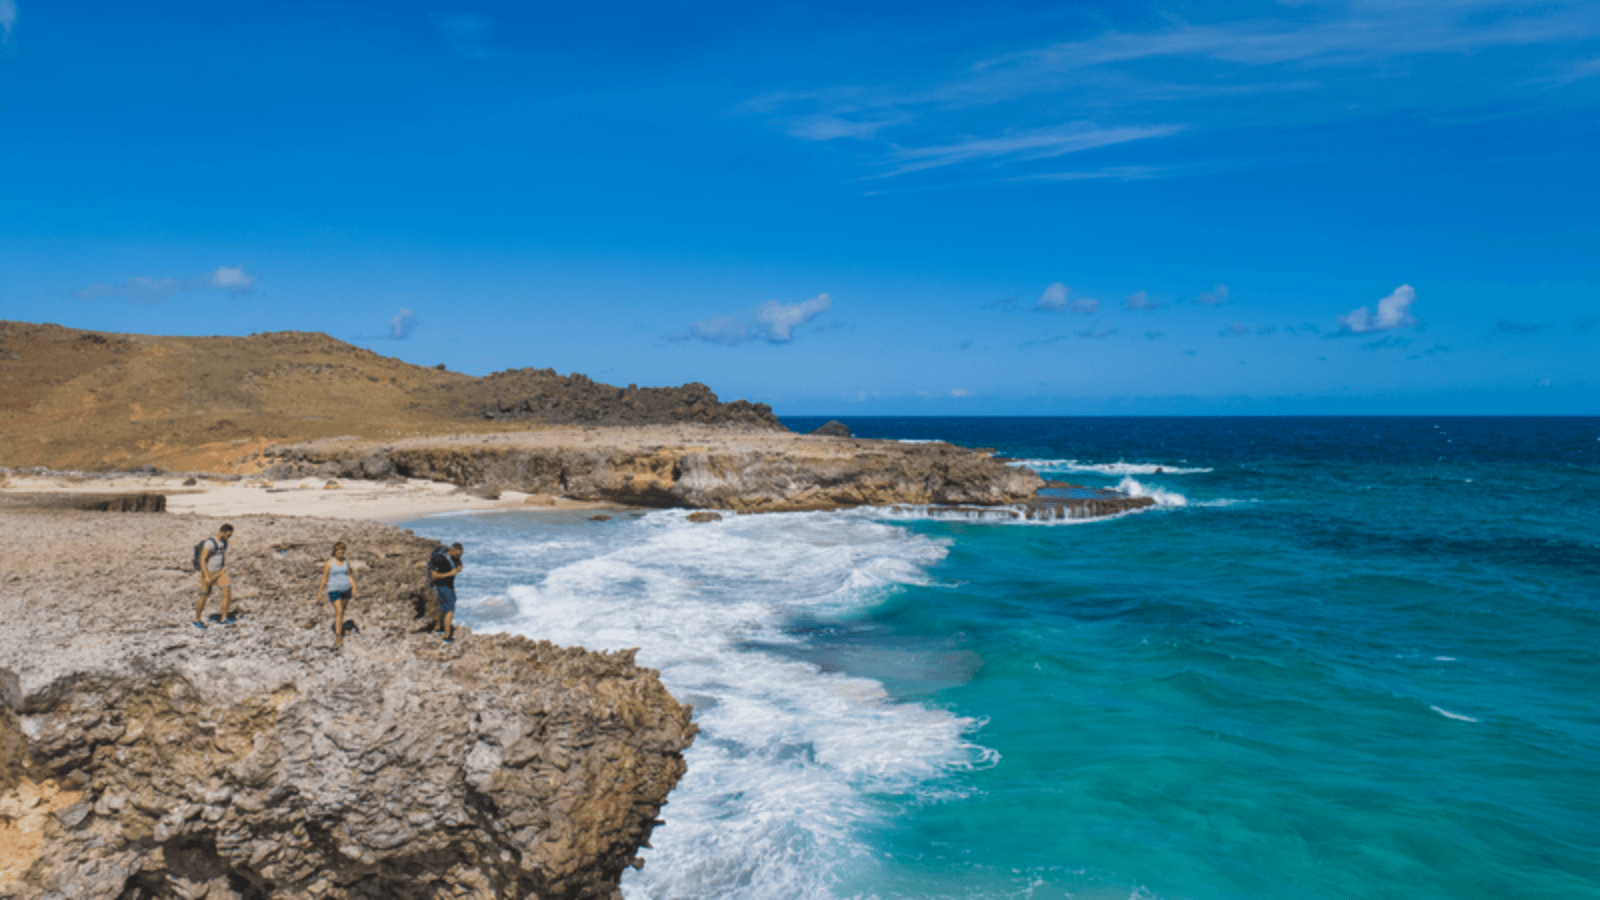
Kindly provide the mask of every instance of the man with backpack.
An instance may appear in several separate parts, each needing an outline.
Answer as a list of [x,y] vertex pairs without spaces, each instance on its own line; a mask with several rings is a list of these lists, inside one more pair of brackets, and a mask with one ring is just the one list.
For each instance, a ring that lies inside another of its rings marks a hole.
[[234,530],[232,524],[223,524],[215,536],[207,538],[195,546],[194,565],[201,575],[200,593],[195,607],[194,627],[203,630],[207,627],[203,618],[204,607],[213,588],[221,587],[221,613],[212,615],[212,621],[222,624],[232,624],[238,620],[230,614],[231,584],[226,567],[226,554],[228,541]]
[[463,545],[457,541],[447,549],[441,546],[434,550],[429,560],[428,566],[430,581],[434,588],[440,618],[436,623],[435,634],[441,634],[445,643],[453,643],[453,619],[456,603],[454,579],[462,570],[461,557],[463,553]]

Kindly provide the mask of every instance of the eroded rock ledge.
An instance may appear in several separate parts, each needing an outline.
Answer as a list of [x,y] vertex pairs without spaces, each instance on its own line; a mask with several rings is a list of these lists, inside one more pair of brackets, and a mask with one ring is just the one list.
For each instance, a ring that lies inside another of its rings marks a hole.
[[1028,501],[1044,483],[1034,472],[1005,465],[989,452],[939,443],[919,444],[720,429],[643,427],[602,429],[551,429],[527,433],[416,438],[386,443],[338,439],[268,449],[266,455],[276,461],[263,474],[277,479],[310,475],[379,478],[395,475],[451,482],[464,488],[507,489],[640,506],[730,509],[741,512],[797,511],[897,504],[996,505]]
[[[598,653],[506,636],[459,635],[453,646],[418,632],[423,560],[433,543],[383,525],[325,520],[241,517],[229,552],[239,624],[199,631],[190,626],[194,585],[189,548],[220,523],[199,517],[119,516],[81,512],[0,512],[0,537],[15,551],[0,558],[0,598],[8,612],[0,640],[0,897],[15,898],[548,898],[615,897],[622,868],[637,863],[694,736],[688,708],[671,699],[652,670],[635,666],[631,652]],[[313,596],[320,562],[335,539],[349,541],[360,591],[348,617],[360,630],[334,652],[326,604]]]

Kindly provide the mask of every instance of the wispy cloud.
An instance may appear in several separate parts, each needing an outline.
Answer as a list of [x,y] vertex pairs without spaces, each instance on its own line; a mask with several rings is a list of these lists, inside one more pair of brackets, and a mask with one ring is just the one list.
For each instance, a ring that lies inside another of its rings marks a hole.
[[401,308],[396,316],[390,319],[388,324],[390,331],[389,338],[393,340],[405,340],[409,338],[420,324],[420,320],[415,316],[414,311],[408,308]]
[[1230,293],[1227,284],[1216,283],[1210,291],[1204,291],[1200,292],[1197,299],[1200,304],[1220,306],[1225,304],[1229,301]]
[[1115,335],[1118,330],[1114,327],[1102,330],[1097,329],[1098,322],[1095,322],[1083,329],[1074,330],[1075,334],[1081,337],[1092,339],[1103,339]]
[[1100,300],[1093,298],[1071,296],[1072,289],[1059,282],[1051,284],[1043,291],[1034,308],[1041,311],[1066,312],[1088,315],[1098,313],[1100,306]]
[[1247,324],[1240,321],[1231,321],[1219,332],[1219,336],[1242,336],[1251,334],[1253,329]]
[[902,163],[882,176],[889,177],[980,160],[1039,160],[1106,146],[1174,134],[1183,129],[1181,125],[1161,125],[1104,129],[1087,122],[1078,122],[1067,126],[1006,134],[992,137],[968,138],[942,144],[914,147],[896,147],[890,155]]
[[815,297],[795,304],[783,304],[775,300],[768,301],[748,311],[727,315],[713,316],[689,325],[689,334],[670,336],[680,340],[690,336],[705,342],[733,346],[757,340],[775,344],[791,343],[794,331],[831,308],[831,298],[826,292]]
[[15,0],[0,0],[0,45],[6,44],[10,42],[17,20],[18,12]]
[[1154,311],[1164,308],[1164,302],[1158,298],[1152,298],[1143,290],[1126,297],[1123,304],[1125,309],[1139,311]]
[[1600,324],[1600,313],[1597,313],[1575,318],[1573,320],[1573,326],[1575,330],[1587,332]]
[[481,59],[489,56],[492,52],[487,43],[493,23],[487,18],[475,14],[430,12],[428,18],[440,31],[450,49],[460,55],[468,58]]
[[1416,297],[1415,289],[1404,283],[1388,295],[1378,301],[1376,313],[1369,312],[1369,308],[1365,306],[1359,307],[1348,314],[1337,317],[1342,334],[1363,334],[1416,325],[1416,320],[1408,311]]
[[1165,332],[1157,331],[1147,331],[1144,336],[1150,340],[1157,340],[1164,339],[1166,336]]
[[[1092,177],[1127,177],[1132,160],[1111,160],[1082,172],[1043,172],[1035,160],[1193,131],[1259,127],[1263,97],[1271,95],[1278,115],[1298,123],[1387,115],[1408,108],[1439,112],[1442,95],[1456,108],[1503,101],[1509,95],[1593,76],[1600,67],[1586,43],[1600,35],[1600,5],[1577,2],[1531,4],[1500,0],[1353,0],[1337,4],[1284,3],[1285,9],[1227,20],[1226,8],[1196,7],[1191,12],[1213,20],[1194,24],[1167,12],[1156,27],[1140,30],[1105,30],[1082,39],[1053,42],[960,65],[955,60],[976,48],[960,46],[897,83],[843,84],[769,93],[746,105],[792,135],[810,141],[859,141],[864,165],[897,177],[969,163],[1017,167],[1014,179],[1067,180]],[[1446,93],[1427,63],[1517,47],[1544,51],[1496,58],[1495,66],[1504,77],[1465,79],[1451,71]],[[1175,173],[1168,165],[1137,160],[1147,177]]]
[[156,279],[139,276],[132,277],[119,284],[93,283],[81,289],[70,292],[69,296],[84,301],[95,301],[107,296],[119,296],[134,302],[149,303],[160,303],[176,292],[207,288],[220,289],[237,296],[253,293],[258,276],[245,273],[242,266],[235,267],[219,266],[216,270],[197,278],[177,279],[169,276]]

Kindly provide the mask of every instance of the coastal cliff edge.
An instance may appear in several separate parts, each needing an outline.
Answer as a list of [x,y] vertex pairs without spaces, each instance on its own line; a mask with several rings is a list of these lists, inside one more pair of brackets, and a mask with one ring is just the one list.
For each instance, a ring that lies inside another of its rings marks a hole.
[[[647,844],[695,734],[689,713],[630,652],[595,652],[516,637],[471,635],[461,628],[453,645],[426,632],[423,562],[434,543],[374,522],[241,516],[229,551],[238,623],[199,630],[189,624],[196,586],[188,551],[221,520],[142,513],[116,513],[0,511],[0,540],[22,551],[0,558],[0,598],[8,611],[0,642],[0,897],[27,900],[98,898],[616,898],[621,873]],[[359,590],[347,619],[356,630],[334,651],[327,603],[313,596],[319,567],[334,540],[348,541]]]

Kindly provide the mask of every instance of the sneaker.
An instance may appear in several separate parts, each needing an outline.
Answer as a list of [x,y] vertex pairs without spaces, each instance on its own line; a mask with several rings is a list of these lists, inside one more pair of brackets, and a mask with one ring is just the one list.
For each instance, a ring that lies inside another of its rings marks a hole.
[[222,619],[220,614],[212,614],[207,617],[211,622],[220,623]]
[[203,631],[207,628],[206,624],[200,620],[194,620],[192,623],[193,626],[198,629]]
[[237,617],[230,614],[229,616],[221,620],[221,624],[229,625],[234,624],[238,621]]
[[433,635],[438,636],[443,636],[445,632],[441,629],[434,629],[432,632]]
[[443,643],[452,643],[454,642],[452,637],[443,637]]

